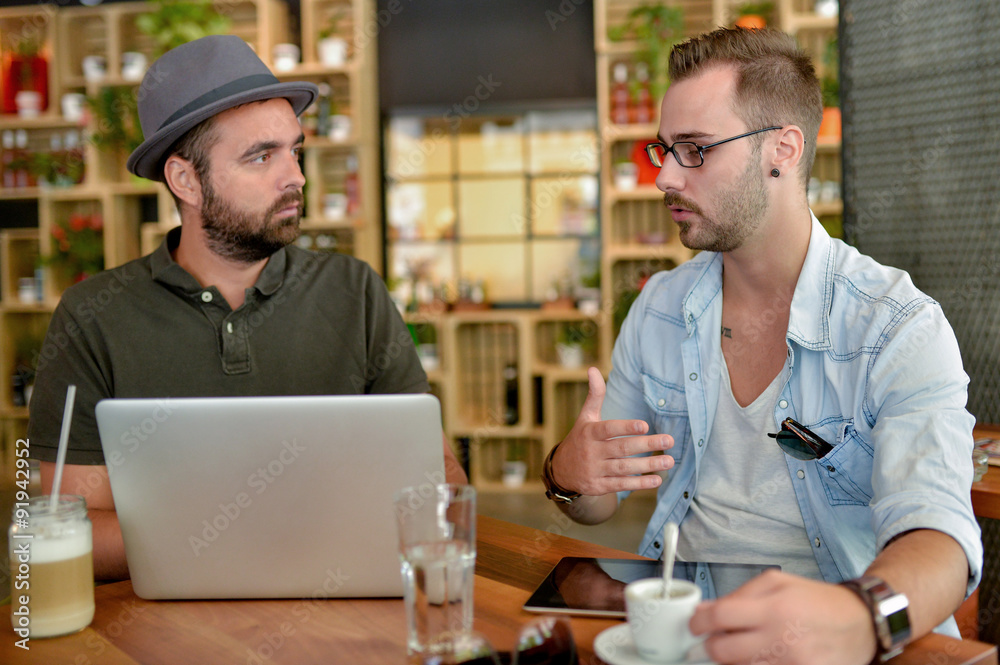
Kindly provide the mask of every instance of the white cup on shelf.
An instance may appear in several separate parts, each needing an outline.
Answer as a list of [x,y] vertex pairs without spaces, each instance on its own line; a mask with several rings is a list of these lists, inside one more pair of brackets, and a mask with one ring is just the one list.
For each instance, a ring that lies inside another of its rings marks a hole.
[[298,46],[291,43],[279,43],[274,46],[272,55],[273,59],[274,69],[278,71],[289,71],[294,70],[299,63],[301,54]]
[[81,63],[83,74],[86,80],[91,81],[99,81],[105,79],[107,72],[107,61],[105,57],[100,55],[88,55],[83,57]]

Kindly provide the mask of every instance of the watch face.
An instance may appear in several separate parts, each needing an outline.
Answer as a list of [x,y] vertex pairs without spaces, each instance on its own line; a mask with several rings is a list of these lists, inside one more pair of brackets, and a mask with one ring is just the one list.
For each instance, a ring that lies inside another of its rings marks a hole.
[[886,620],[890,634],[894,639],[901,633],[909,634],[910,628],[907,613],[905,609],[898,610],[886,615]]

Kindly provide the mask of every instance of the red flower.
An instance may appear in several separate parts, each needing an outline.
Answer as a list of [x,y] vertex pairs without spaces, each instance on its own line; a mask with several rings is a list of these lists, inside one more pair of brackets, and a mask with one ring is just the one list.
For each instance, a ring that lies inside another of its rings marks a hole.
[[90,218],[90,228],[96,231],[101,231],[103,228],[103,220],[100,214],[94,213]]
[[51,229],[51,235],[57,240],[63,241],[66,237],[66,231],[62,226],[56,225]]
[[76,232],[80,232],[84,230],[88,227],[88,221],[85,215],[78,214],[72,214],[69,219],[69,226],[72,231]]
[[59,241],[59,250],[65,253],[68,253],[70,249],[70,243],[64,239]]

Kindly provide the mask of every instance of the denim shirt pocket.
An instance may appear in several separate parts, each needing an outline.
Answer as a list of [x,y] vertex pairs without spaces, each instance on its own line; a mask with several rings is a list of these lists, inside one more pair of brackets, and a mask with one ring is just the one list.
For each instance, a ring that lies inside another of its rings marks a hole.
[[834,450],[816,462],[827,498],[831,505],[869,505],[873,496],[872,480],[873,462],[873,448],[857,434],[852,421],[848,420],[813,430],[828,441],[835,440]]
[[679,387],[673,386],[647,374],[642,373],[642,384],[643,398],[652,417],[650,433],[670,434],[674,439],[674,446],[664,453],[671,456],[679,463],[685,452],[690,446],[690,427],[685,392]]

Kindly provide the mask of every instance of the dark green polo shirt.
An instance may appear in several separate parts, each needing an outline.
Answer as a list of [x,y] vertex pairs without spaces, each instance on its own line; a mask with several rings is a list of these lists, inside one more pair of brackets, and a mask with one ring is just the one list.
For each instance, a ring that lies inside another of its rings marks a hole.
[[174,229],[154,253],[82,281],[65,292],[53,316],[39,359],[35,387],[30,403],[29,439],[32,456],[49,462],[55,459],[67,385],[77,385],[67,464],[104,464],[94,412],[97,401],[107,397],[159,397],[421,393],[430,389],[408,331],[390,299],[382,279],[365,263],[346,255],[312,252],[290,246],[273,254],[243,304],[234,312],[214,286],[204,288],[171,258],[170,250],[178,243],[181,229]]

